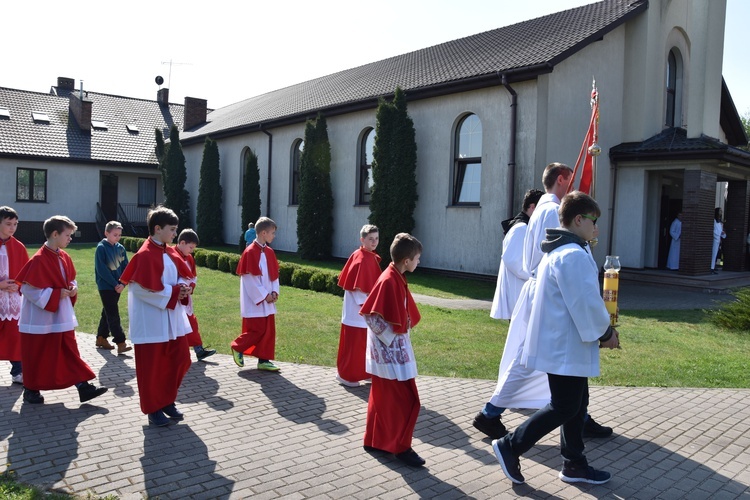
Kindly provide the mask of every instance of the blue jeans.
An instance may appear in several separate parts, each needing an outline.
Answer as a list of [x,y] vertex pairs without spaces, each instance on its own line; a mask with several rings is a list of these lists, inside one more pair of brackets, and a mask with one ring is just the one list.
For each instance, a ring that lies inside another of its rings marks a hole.
[[22,373],[22,365],[21,361],[10,361],[11,365],[11,369],[10,374],[11,376],[15,376]]

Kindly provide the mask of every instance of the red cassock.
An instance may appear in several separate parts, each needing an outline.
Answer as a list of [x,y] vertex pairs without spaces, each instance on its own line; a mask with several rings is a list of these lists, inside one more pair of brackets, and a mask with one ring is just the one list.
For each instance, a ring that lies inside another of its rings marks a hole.
[[[337,359],[337,371],[339,376],[346,381],[353,382],[369,379],[370,375],[365,371],[365,357],[367,342],[367,327],[359,327],[341,323],[340,338]],[[381,272],[380,263],[381,259],[379,255],[362,247],[352,253],[339,276],[338,285],[348,292],[359,291],[369,295]]]
[[[0,322],[0,360],[21,361],[21,346],[17,320],[5,320]],[[9,271],[8,276],[9,279],[15,279],[20,271],[29,259],[27,251],[24,245],[14,237],[10,237],[6,242],[0,241],[0,246],[5,245],[8,258]]]
[[[199,346],[203,345],[202,339],[199,330],[198,320],[194,313],[187,316],[191,326],[191,333],[186,336],[189,347]],[[194,277],[197,276],[197,269],[194,258],[192,254],[184,254],[177,248],[178,252],[192,273]],[[194,291],[195,287],[195,284],[194,281],[191,285]]]
[[[405,451],[411,448],[413,433],[420,408],[420,402],[415,379],[403,381],[386,379],[373,375],[371,388],[369,397],[364,445],[397,454]],[[391,263],[378,279],[367,299],[361,309],[361,314],[378,314],[390,323],[395,333],[405,333],[419,322],[421,317],[409,290],[406,279]]]
[[[173,340],[153,343],[134,343],[136,369],[136,373],[141,409],[144,414],[153,413],[175,402],[180,385],[191,364],[187,336],[180,336]],[[124,283],[136,282],[145,289],[157,292],[163,290],[162,276],[164,272],[164,253],[168,255],[176,267],[179,275],[186,280],[192,279],[194,275],[177,250],[167,245],[157,245],[149,237],[129,262],[120,279]],[[176,306],[177,288],[167,307],[172,309]]]
[[[275,358],[275,314],[263,317],[242,317],[242,334],[231,343],[231,348],[246,355],[252,355],[260,359],[266,359],[270,360]],[[274,252],[269,245],[262,247],[255,241],[245,249],[236,270],[236,274],[240,276],[247,274],[258,276],[263,275],[260,265],[261,252],[265,255],[269,281],[273,282],[279,278],[279,264]]]
[[[63,332],[52,332],[44,334],[21,333],[21,358],[23,365],[24,386],[31,390],[52,390],[70,387],[78,383],[94,379],[95,375],[89,366],[81,359],[73,330]],[[60,304],[61,290],[69,287],[77,275],[70,256],[62,250],[55,252],[43,244],[16,276],[16,281],[20,284],[27,284],[39,289],[52,288],[53,292],[45,308],[48,312],[56,312]],[[77,296],[71,297],[71,302],[75,304]],[[61,265],[65,272],[65,277],[61,271]]]

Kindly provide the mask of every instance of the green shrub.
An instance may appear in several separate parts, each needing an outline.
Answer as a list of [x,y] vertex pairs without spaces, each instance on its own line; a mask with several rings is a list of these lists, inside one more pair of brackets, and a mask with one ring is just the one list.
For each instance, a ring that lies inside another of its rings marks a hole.
[[326,291],[331,294],[339,296],[344,296],[344,291],[338,284],[339,273],[330,272],[327,276],[327,286]]
[[310,268],[299,267],[292,272],[291,282],[292,286],[302,289],[310,289],[310,279],[315,270]]
[[218,257],[217,268],[219,271],[226,272],[230,272],[229,254],[221,252],[222,253],[218,253]]
[[723,305],[720,309],[711,312],[711,318],[715,325],[728,329],[750,332],[750,288],[743,288],[733,293],[736,300]]
[[206,263],[207,251],[200,249],[196,249],[194,253],[194,258],[197,266],[205,267]]
[[229,271],[231,274],[235,274],[241,258],[241,256],[236,254],[228,254],[229,266]]
[[321,271],[317,271],[312,274],[309,280],[309,286],[311,290],[318,292],[325,292],[327,288],[327,273]]
[[280,285],[285,286],[292,286],[292,275],[294,271],[298,267],[296,264],[285,262],[279,262],[279,279]]
[[206,254],[206,266],[210,269],[217,269],[218,267],[218,261],[219,253],[214,251],[207,251]]

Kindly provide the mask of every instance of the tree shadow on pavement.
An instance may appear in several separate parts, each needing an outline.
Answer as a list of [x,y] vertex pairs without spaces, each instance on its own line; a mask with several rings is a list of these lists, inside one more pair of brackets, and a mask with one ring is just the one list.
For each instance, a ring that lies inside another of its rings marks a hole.
[[254,383],[259,384],[262,392],[271,402],[282,417],[297,424],[314,423],[321,431],[331,434],[340,435],[349,431],[349,427],[340,422],[322,417],[327,408],[325,399],[305,389],[299,387],[279,374],[270,373],[257,370],[245,370],[238,373],[240,377]]
[[144,426],[144,453],[140,460],[144,477],[146,498],[197,498],[228,499],[234,487],[234,481],[215,472],[217,462],[209,458],[208,448],[189,425],[179,424],[166,427]]

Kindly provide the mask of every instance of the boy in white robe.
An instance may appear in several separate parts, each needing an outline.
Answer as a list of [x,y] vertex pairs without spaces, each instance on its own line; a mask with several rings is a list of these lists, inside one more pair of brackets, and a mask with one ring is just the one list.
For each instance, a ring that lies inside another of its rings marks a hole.
[[597,275],[587,242],[595,237],[597,219],[600,215],[599,207],[591,197],[577,190],[563,197],[559,216],[563,228],[547,230],[541,249],[545,254],[537,270],[537,283],[521,362],[529,368],[546,374],[551,395],[550,402],[540,409],[513,432],[492,442],[492,447],[505,474],[513,483],[522,484],[525,480],[520,470],[519,457],[530,449],[547,434],[560,427],[563,468],[558,477],[565,482],[602,484],[610,480],[611,474],[590,467],[584,454],[583,432],[589,398],[588,377],[599,376],[599,347],[619,348],[619,334],[610,324],[610,319],[600,292]]

